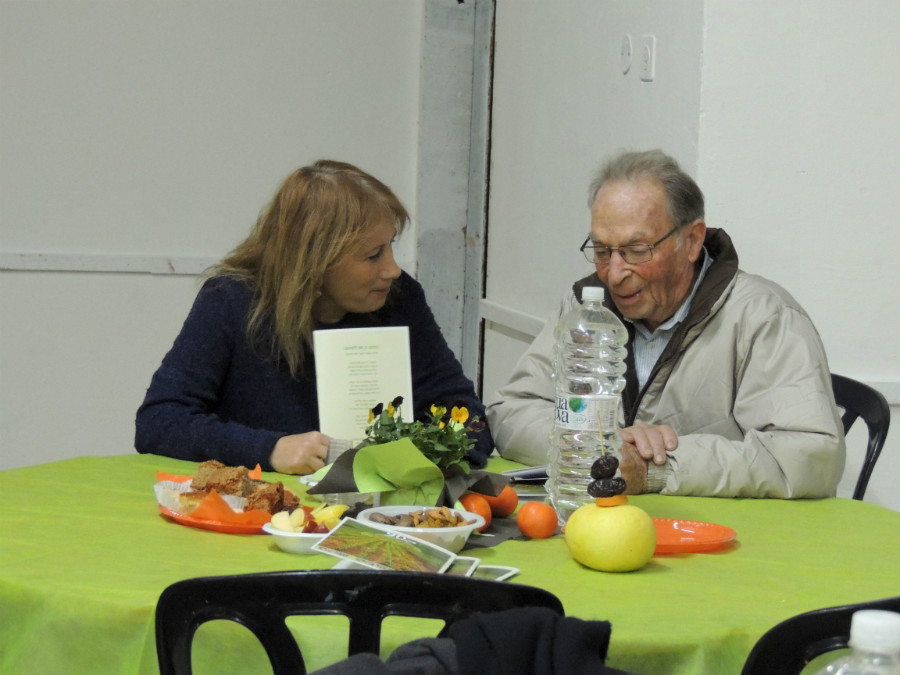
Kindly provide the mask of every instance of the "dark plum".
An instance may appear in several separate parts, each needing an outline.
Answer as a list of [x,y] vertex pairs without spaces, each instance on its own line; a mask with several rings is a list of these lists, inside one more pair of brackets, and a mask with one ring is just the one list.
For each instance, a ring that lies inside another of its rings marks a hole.
[[593,479],[603,479],[612,478],[615,474],[619,464],[618,458],[610,454],[606,454],[599,457],[592,465],[590,474]]
[[592,481],[588,486],[587,490],[590,496],[594,498],[604,498],[613,496],[624,493],[626,486],[625,480],[619,477],[613,478],[605,478]]

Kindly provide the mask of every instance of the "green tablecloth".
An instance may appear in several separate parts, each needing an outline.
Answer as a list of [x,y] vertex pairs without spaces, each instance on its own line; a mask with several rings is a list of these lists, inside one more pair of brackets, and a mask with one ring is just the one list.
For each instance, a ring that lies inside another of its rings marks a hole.
[[[736,673],[761,633],[789,616],[814,608],[900,595],[900,513],[871,504],[843,499],[797,501],[684,498],[649,495],[631,499],[654,517],[691,519],[728,525],[738,533],[735,545],[717,552],[660,556],[636,573],[608,574],[585,569],[571,559],[561,536],[545,540],[513,540],[470,552],[487,563],[513,565],[522,571],[511,582],[544,587],[561,597],[568,615],[613,622],[609,664],[639,673]],[[197,465],[159,457],[133,454],[113,457],[89,457],[0,472],[0,673],[157,673],[153,624],[155,602],[165,586],[188,577],[276,570],[326,568],[334,563],[328,556],[294,556],[280,552],[266,535],[228,535],[188,528],[166,520],[158,512],[152,488],[158,470],[191,475]],[[240,626],[218,626],[198,634],[197,673],[216,651],[222,660],[205,672],[259,672],[266,663],[260,649],[251,645]],[[346,643],[339,617],[304,617],[293,623],[311,670],[343,657]],[[385,627],[385,651],[416,636],[410,620],[391,619]],[[495,458],[490,466],[498,470],[510,465]],[[295,478],[281,477],[291,487],[300,487]]]

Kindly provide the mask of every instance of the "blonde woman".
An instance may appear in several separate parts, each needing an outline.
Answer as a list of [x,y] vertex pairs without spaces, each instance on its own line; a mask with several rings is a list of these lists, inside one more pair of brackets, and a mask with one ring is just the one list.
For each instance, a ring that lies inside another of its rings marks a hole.
[[[209,459],[292,474],[308,474],[324,466],[330,438],[319,431],[315,365],[312,350],[312,331],[321,329],[381,326],[409,326],[415,417],[423,417],[432,403],[463,401],[471,413],[484,419],[484,408],[443,337],[418,283],[395,264],[391,245],[409,221],[407,211],[390,189],[376,178],[349,164],[323,159],[288,176],[246,240],[215,267],[199,293],[181,331],[154,376],[136,418],[136,450],[199,462]],[[476,445],[467,459],[474,467],[483,466],[494,445],[487,428],[476,435]]]

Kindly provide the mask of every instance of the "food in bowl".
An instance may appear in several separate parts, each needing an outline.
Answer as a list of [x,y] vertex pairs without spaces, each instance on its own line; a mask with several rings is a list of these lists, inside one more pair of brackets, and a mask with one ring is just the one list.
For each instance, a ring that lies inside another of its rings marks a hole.
[[457,509],[447,509],[461,524],[450,526],[415,526],[395,525],[380,521],[414,513],[423,514],[430,508],[413,505],[382,506],[366,509],[357,515],[356,519],[388,532],[394,532],[426,541],[456,553],[462,549],[475,529],[485,524],[484,518],[477,514]]
[[388,515],[376,510],[370,517],[371,522],[404,527],[452,527],[470,524],[460,514],[445,507],[437,507],[430,509],[421,509],[406,513],[401,513],[394,515]]
[[276,545],[285,552],[297,554],[313,554],[311,547],[320,541],[337,525],[348,506],[343,504],[329,505],[323,504],[315,508],[302,505],[292,511],[283,511],[273,514],[271,521],[263,525],[263,530],[275,537]]
[[283,511],[273,514],[271,521],[272,527],[280,531],[291,532],[314,533],[325,534],[337,525],[348,506],[343,504],[329,505],[324,504],[314,508],[302,505],[292,511]]

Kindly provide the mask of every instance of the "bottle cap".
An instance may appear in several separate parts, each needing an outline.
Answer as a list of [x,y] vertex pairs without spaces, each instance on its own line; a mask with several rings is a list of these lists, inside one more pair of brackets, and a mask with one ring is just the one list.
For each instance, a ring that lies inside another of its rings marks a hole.
[[851,648],[881,653],[894,654],[900,653],[900,613],[874,609],[872,610],[860,610],[852,614],[849,644]]
[[605,295],[603,287],[591,286],[587,286],[582,289],[582,300],[586,302],[602,302]]

